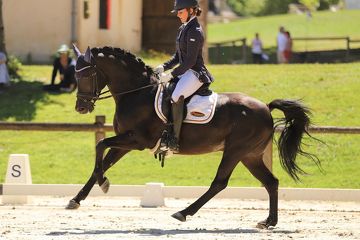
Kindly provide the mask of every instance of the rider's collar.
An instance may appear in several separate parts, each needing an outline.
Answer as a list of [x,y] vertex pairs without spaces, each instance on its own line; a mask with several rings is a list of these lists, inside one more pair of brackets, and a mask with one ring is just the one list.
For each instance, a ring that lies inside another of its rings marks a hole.
[[184,23],[183,24],[184,27],[195,18],[196,18],[196,16],[192,16],[188,22]]

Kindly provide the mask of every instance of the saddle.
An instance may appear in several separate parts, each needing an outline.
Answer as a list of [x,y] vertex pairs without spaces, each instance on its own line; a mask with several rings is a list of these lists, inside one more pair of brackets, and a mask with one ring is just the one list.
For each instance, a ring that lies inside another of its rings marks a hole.
[[[212,118],[214,114],[217,100],[218,94],[209,89],[209,84],[204,84],[193,94],[185,99],[184,106],[186,106],[184,109],[184,123],[205,124],[209,122]],[[165,123],[167,123],[168,118],[171,118],[171,96],[176,86],[178,79],[176,78],[170,82],[165,85],[160,85],[157,91],[155,99],[154,106],[156,112],[159,118]]]

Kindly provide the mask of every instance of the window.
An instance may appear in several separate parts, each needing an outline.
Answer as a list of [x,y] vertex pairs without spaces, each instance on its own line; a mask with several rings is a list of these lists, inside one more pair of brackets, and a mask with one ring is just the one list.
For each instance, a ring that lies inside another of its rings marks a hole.
[[111,4],[110,6],[111,0],[100,0],[99,11],[99,28],[102,29],[109,29],[110,27],[110,18]]

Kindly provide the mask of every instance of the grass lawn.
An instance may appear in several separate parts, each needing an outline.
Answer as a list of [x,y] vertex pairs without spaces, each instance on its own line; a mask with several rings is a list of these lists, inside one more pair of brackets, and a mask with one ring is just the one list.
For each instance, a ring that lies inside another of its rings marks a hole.
[[[360,99],[358,94],[360,90],[360,63],[355,64],[303,65],[210,65],[209,68],[217,80],[211,87],[218,92],[227,92],[242,91],[265,102],[278,98],[302,99],[313,111],[313,121],[315,125],[359,126]],[[85,183],[93,169],[94,157],[94,133],[0,131],[0,182],[4,182],[8,156],[12,153],[28,153],[30,157],[33,183]],[[51,66],[24,66],[22,73],[23,81],[15,82],[8,91],[0,94],[0,121],[65,122],[74,122],[93,123],[96,115],[105,115],[110,124],[114,110],[114,104],[111,99],[98,102],[94,114],[80,115],[74,111],[76,94],[49,94],[42,91],[41,86],[51,76]],[[300,165],[310,173],[301,183],[294,183],[281,167],[274,147],[274,173],[280,180],[280,187],[316,187],[339,188],[360,188],[360,135],[317,134],[316,136],[327,143],[326,147],[313,141],[307,150],[314,152],[322,159],[324,173],[322,173],[307,159],[299,158]],[[112,184],[142,184],[152,181],[160,181],[168,185],[209,185],[214,176],[222,154],[217,153],[195,156],[177,156],[166,160],[164,169],[147,151],[134,151],[127,155],[106,174]],[[230,182],[230,186],[260,186],[259,182],[250,175],[246,169],[240,164],[234,172]],[[145,61],[154,66],[159,62],[156,61]],[[276,110],[273,116],[282,116]]]
[[[249,45],[254,37],[255,32],[259,33],[265,48],[274,48],[276,45],[276,38],[279,26],[283,26],[290,31],[293,37],[343,37],[348,36],[352,39],[360,39],[360,10],[344,10],[337,12],[322,11],[313,13],[313,17],[310,19],[303,15],[290,14],[251,18],[243,19],[224,24],[222,23],[208,24],[208,41],[211,43],[232,40],[246,37]],[[307,42],[301,41],[294,41],[294,51],[340,49],[346,49],[346,43],[343,39],[339,41],[312,41]],[[360,43],[355,43],[350,46],[353,48],[360,48]]]

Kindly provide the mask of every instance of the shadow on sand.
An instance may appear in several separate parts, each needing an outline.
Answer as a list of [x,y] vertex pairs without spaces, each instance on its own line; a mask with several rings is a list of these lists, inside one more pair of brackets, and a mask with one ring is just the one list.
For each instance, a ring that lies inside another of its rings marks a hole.
[[210,230],[204,229],[174,229],[166,230],[149,228],[151,229],[145,229],[123,230],[89,230],[75,229],[62,231],[52,232],[45,235],[50,236],[75,235],[99,235],[122,234],[131,234],[156,236],[167,235],[172,235],[195,234],[237,234],[246,234],[263,233],[267,233],[272,232],[270,233],[286,234],[295,233],[295,231],[284,230],[276,229],[271,230],[249,229],[214,229]]

